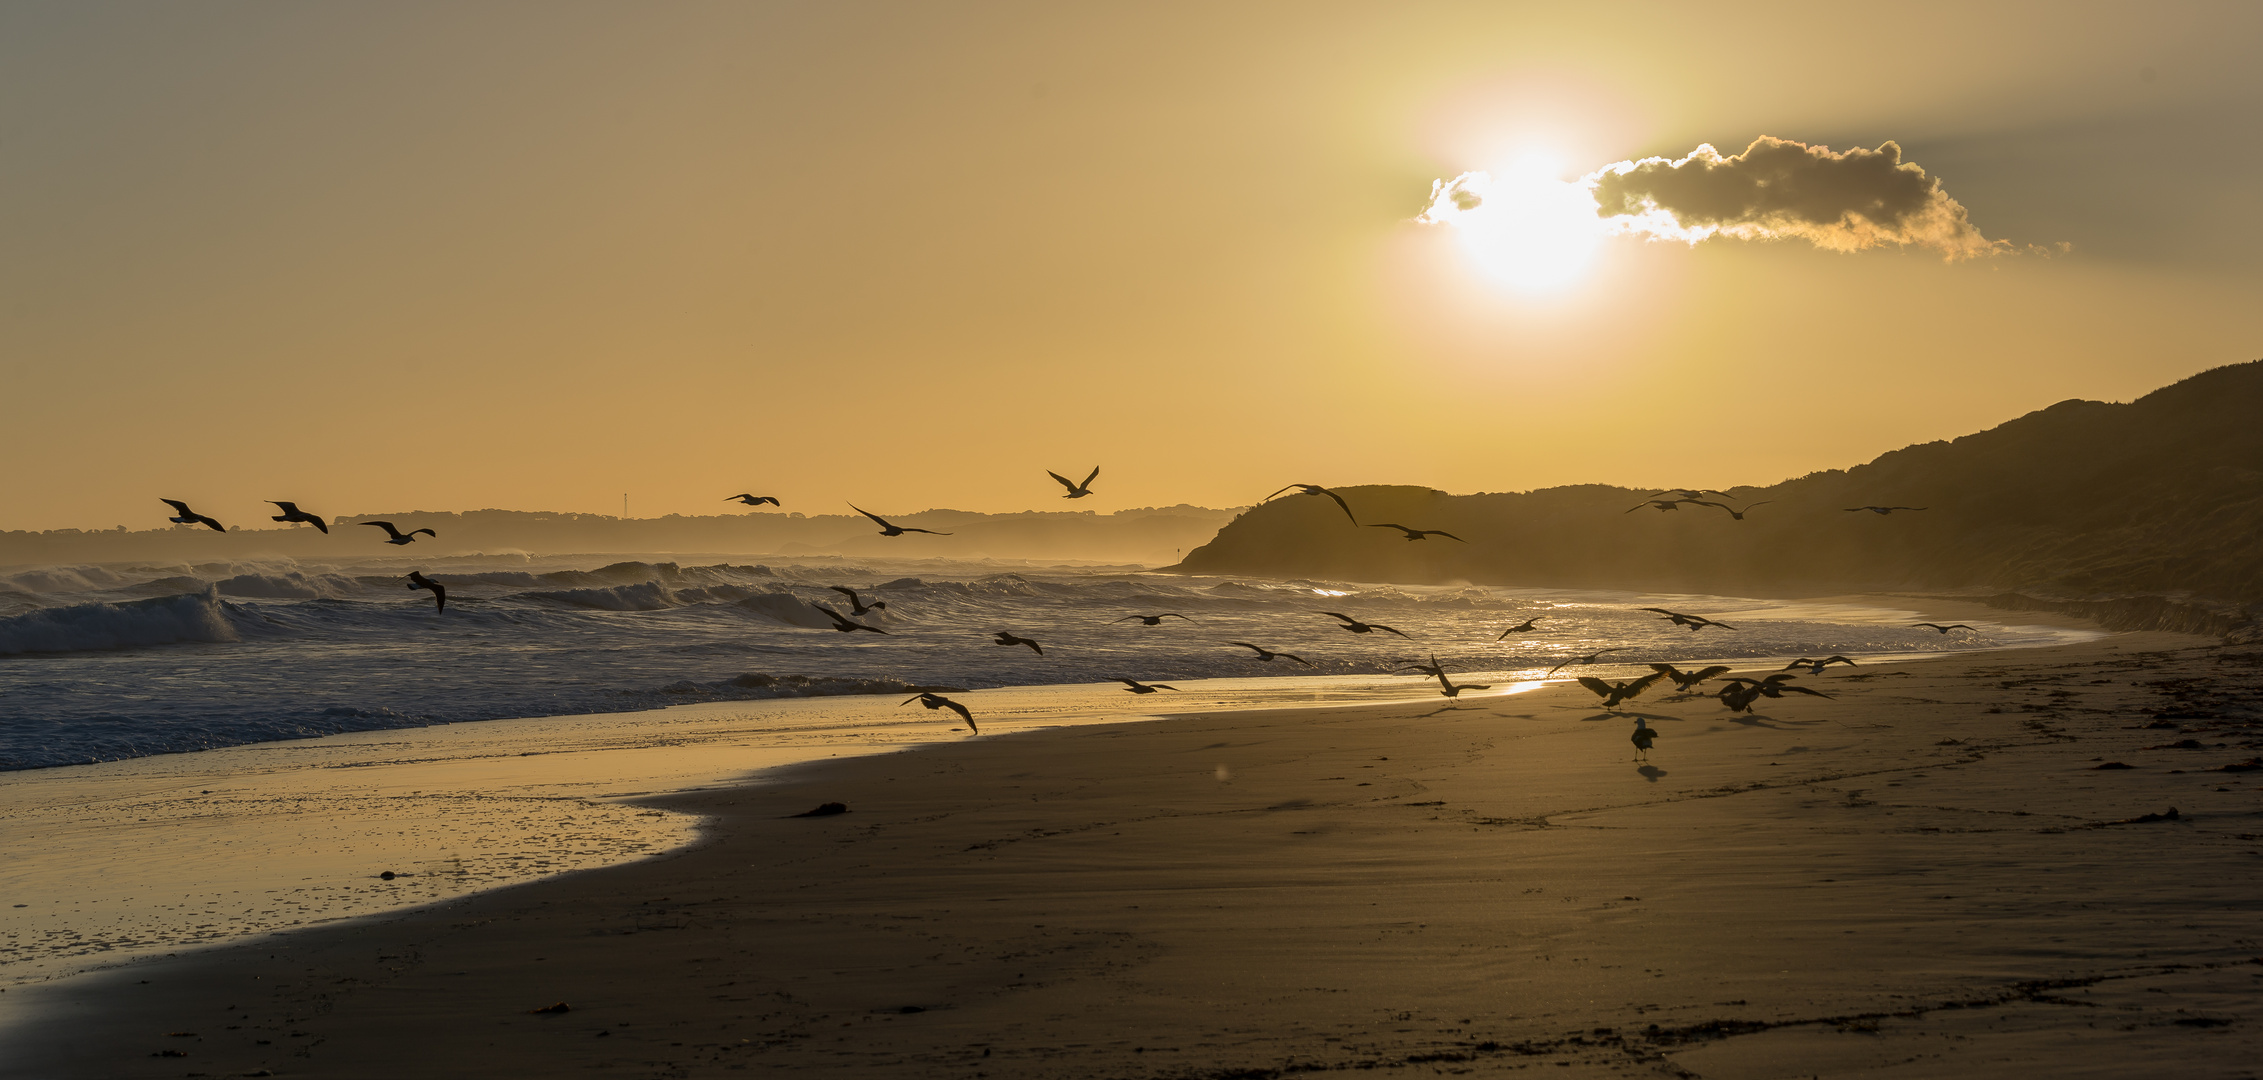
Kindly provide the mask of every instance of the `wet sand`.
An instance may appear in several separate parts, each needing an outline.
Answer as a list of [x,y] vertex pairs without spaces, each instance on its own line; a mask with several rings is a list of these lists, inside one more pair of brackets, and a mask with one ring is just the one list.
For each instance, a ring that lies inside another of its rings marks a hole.
[[[1432,705],[1235,713],[1041,731],[799,768],[770,784],[665,797],[659,805],[709,818],[708,840],[678,852],[401,913],[132,965],[10,994],[0,1076],[706,1076],[710,1075],[1258,1077],[1377,1067],[1469,1075],[1642,1076],[2253,1075],[2263,1039],[2263,821],[2258,772],[2231,770],[2263,750],[2263,655],[2173,634],[2124,634],[2090,644],[1870,666],[1803,680],[1838,696],[1767,701],[1746,717],[1706,699],[1647,696],[1613,716],[1577,687]],[[1645,768],[1626,739],[1637,710],[1662,732]],[[851,807],[838,817],[788,817],[829,800]]]

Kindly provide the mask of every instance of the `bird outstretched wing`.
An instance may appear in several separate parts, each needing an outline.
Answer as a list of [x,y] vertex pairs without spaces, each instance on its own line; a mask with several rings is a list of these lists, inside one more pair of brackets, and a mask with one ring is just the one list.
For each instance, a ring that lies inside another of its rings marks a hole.
[[1584,676],[1577,679],[1578,684],[1603,697],[1610,697],[1617,689],[1609,683],[1599,678],[1591,676]]

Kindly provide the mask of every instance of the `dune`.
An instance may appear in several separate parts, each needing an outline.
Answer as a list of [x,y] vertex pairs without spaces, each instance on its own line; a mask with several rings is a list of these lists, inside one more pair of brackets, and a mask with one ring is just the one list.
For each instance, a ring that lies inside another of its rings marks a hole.
[[[659,799],[709,821],[703,842],[665,856],[366,919],[131,965],[12,994],[0,1076],[705,1076],[710,1075],[1275,1077],[1372,1068],[1464,1075],[1707,1076],[2235,1075],[2253,1062],[2263,1030],[2253,901],[2263,883],[2256,801],[2263,654],[2174,633],[2124,633],[2086,644],[1848,669],[1808,681],[1835,697],[1767,702],[1747,716],[1698,698],[1645,697],[1613,715],[1577,686],[1427,705],[1249,712],[1046,730],[798,768],[759,783]],[[1635,712],[1661,733],[1645,765],[1627,740]]]

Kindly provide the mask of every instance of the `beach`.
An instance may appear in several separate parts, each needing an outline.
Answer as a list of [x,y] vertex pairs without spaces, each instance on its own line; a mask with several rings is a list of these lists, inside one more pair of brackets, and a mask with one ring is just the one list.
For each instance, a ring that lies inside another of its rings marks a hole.
[[[379,916],[154,959],[11,993],[4,1076],[703,1076],[745,1071],[870,1076],[1277,1076],[1380,1067],[1440,1073],[1669,1076],[2254,1075],[2261,821],[2254,793],[2259,654],[2191,636],[2134,632],[2081,644],[1857,668],[1807,680],[1833,699],[1788,698],[1733,715],[1707,698],[1646,697],[1610,715],[1577,685],[1452,703],[1224,713],[1035,731],[801,766],[761,783],[665,796],[650,805],[703,818],[703,840],[663,855]],[[1627,740],[1635,712],[1661,733],[1645,766]],[[796,817],[829,801],[848,813]]]

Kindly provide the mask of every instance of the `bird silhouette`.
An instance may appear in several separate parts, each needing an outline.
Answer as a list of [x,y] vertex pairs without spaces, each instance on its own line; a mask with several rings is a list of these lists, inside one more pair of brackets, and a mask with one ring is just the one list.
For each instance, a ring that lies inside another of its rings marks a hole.
[[1269,501],[1288,491],[1297,490],[1306,495],[1325,496],[1335,501],[1353,524],[1358,525],[1357,519],[1343,498],[1335,492],[1322,486],[1305,484],[1290,484],[1268,496],[1263,501]]
[[1913,628],[1927,628],[1935,630],[1944,635],[1955,629],[1962,629],[1979,633],[1977,629],[1966,624],[1950,624],[1946,625],[1928,622],[1913,623]]
[[770,496],[758,496],[747,493],[727,497],[724,501],[736,501],[750,507],[766,504],[783,507],[778,498]]
[[1716,626],[1728,631],[1736,628],[1703,617],[1673,612],[1666,609],[1654,607],[1646,607],[1639,609],[1657,613],[1663,618],[1679,626],[1686,626],[1693,632],[1700,630],[1707,626]]
[[882,527],[881,535],[889,537],[899,536],[911,532],[924,533],[934,535],[953,535],[950,533],[911,527],[903,527],[895,525],[877,515],[862,510],[851,503],[852,508]]
[[1030,639],[1016,636],[1006,630],[998,630],[994,640],[995,644],[1003,646],[1023,645],[1028,647],[1036,654],[1043,655],[1043,650],[1037,641]]
[[1565,667],[1575,664],[1583,665],[1596,663],[1600,657],[1614,651],[1623,651],[1633,647],[1612,647],[1598,650],[1585,656],[1568,659],[1549,670],[1546,675],[1551,676]]
[[1092,494],[1090,486],[1101,470],[1096,466],[1082,483],[1073,482],[1057,473],[1048,470],[1048,475],[1060,483],[1068,492],[1062,497],[1069,499],[1081,498]]
[[1658,680],[1664,677],[1664,672],[1654,672],[1636,679],[1613,683],[1591,676],[1579,677],[1578,683],[1604,699],[1604,708],[1615,709],[1619,703],[1637,696]]
[[1297,655],[1269,650],[1257,645],[1245,642],[1230,642],[1229,644],[1251,649],[1257,654],[1255,659],[1264,662],[1269,662],[1276,657],[1286,658],[1308,667],[1314,666],[1310,663]]
[[1315,612],[1340,620],[1345,624],[1339,628],[1355,634],[1367,634],[1377,629],[1411,640],[1408,636],[1394,628],[1381,624],[1365,623],[1340,613],[1324,612]]
[[1709,489],[1674,489],[1646,495],[1645,500],[1655,500],[1670,497],[1678,501],[1696,501],[1708,496],[1726,496],[1726,492]]
[[1535,616],[1518,625],[1507,628],[1496,638],[1497,642],[1504,639],[1511,634],[1529,632],[1535,630],[1535,623],[1538,616]]
[[1774,500],[1763,500],[1751,503],[1740,509],[1733,508],[1724,503],[1708,501],[1699,501],[1698,505],[1708,506],[1721,509],[1730,514],[1732,519],[1740,521],[1744,519],[1747,512],[1760,505],[1766,505]]
[[1886,515],[1896,511],[1922,511],[1929,508],[1923,507],[1893,506],[1884,506],[1868,505],[1863,507],[1843,508],[1845,512],[1858,512],[1866,510],[1881,515]]
[[385,542],[392,545],[405,545],[413,542],[416,535],[420,533],[436,537],[437,532],[429,528],[420,528],[403,533],[390,521],[365,521],[357,523],[364,526],[381,527],[389,536]]
[[1189,617],[1179,613],[1162,613],[1151,615],[1133,614],[1111,622],[1120,622],[1138,620],[1147,626],[1160,626],[1162,618],[1177,617],[1187,621],[1192,621]]
[[1644,718],[1639,715],[1635,717],[1636,726],[1629,739],[1638,751],[1638,759],[1647,763],[1647,754],[1659,732],[1647,727]]
[[1805,667],[1810,675],[1820,675],[1825,668],[1833,664],[1842,663],[1852,666],[1857,662],[1840,654],[1823,659],[1799,658],[1789,663],[1781,670],[1788,671],[1798,668]]
[[408,575],[408,581],[405,587],[409,589],[423,589],[431,591],[436,601],[436,610],[444,612],[446,600],[446,590],[444,586],[426,577],[419,571],[411,571]]
[[168,520],[180,524],[202,524],[216,531],[225,533],[227,529],[214,519],[194,512],[185,502],[169,499],[160,499],[175,509],[176,514]]
[[828,616],[834,623],[831,629],[841,632],[867,631],[885,635],[887,632],[881,628],[852,621],[830,608],[820,604],[811,603],[812,607]]
[[1444,669],[1432,655],[1430,663],[1426,665],[1418,662],[1405,665],[1402,670],[1417,672],[1430,677],[1442,677]]
[[860,617],[877,610],[884,610],[887,606],[886,601],[876,601],[868,605],[863,602],[856,591],[850,588],[836,585],[827,587],[832,591],[843,594],[849,599],[852,610],[851,615]]
[[1662,511],[1678,511],[1680,505],[1687,503],[1696,503],[1703,504],[1703,500],[1692,498],[1678,498],[1670,500],[1663,500],[1655,499],[1643,502],[1629,508],[1625,513],[1632,513],[1637,510],[1649,507]]
[[1124,682],[1127,688],[1125,692],[1141,695],[1153,693],[1159,690],[1171,690],[1176,692],[1177,688],[1163,684],[1144,684],[1128,678],[1119,678],[1115,681]]
[[957,714],[963,719],[974,734],[979,734],[979,729],[971,713],[964,705],[953,700],[930,692],[923,692],[900,703],[899,708],[917,701],[929,710],[948,709]]
[[294,502],[267,500],[282,510],[282,514],[271,517],[272,521],[295,523],[310,523],[326,535],[329,531],[328,524],[322,517],[302,510]]
[[1752,703],[1761,697],[1781,699],[1785,693],[1797,693],[1830,699],[1832,695],[1790,683],[1796,676],[1785,674],[1774,674],[1759,680],[1737,678],[1727,679],[1717,697],[1734,711],[1749,711]]
[[1456,684],[1450,681],[1443,672],[1439,671],[1435,676],[1441,685],[1441,694],[1450,699],[1458,701],[1459,694],[1465,690],[1483,690],[1491,688],[1490,684]]
[[1684,693],[1690,692],[1694,687],[1709,679],[1731,671],[1727,665],[1714,665],[1695,672],[1683,672],[1670,664],[1654,663],[1649,666],[1655,671],[1663,675],[1675,684],[1677,691]]
[[1411,541],[1425,540],[1430,535],[1443,536],[1461,542],[1468,542],[1449,532],[1442,530],[1423,530],[1393,523],[1379,523],[1366,526],[1370,527],[1399,529],[1404,535],[1404,539]]

